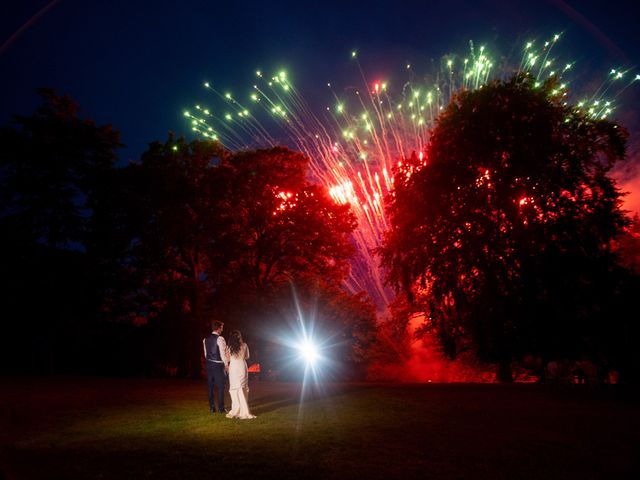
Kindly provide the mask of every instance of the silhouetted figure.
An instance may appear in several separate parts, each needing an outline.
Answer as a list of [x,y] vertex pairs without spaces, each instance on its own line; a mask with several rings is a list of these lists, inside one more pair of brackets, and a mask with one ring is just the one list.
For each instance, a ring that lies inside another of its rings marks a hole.
[[215,413],[216,409],[214,401],[214,388],[217,388],[218,406],[218,412],[222,413],[226,413],[224,405],[224,389],[229,360],[228,360],[226,343],[224,339],[221,335],[224,326],[223,322],[217,321],[212,321],[212,333],[203,340],[204,353],[206,361],[206,367],[208,387],[208,393],[209,409],[211,413]]

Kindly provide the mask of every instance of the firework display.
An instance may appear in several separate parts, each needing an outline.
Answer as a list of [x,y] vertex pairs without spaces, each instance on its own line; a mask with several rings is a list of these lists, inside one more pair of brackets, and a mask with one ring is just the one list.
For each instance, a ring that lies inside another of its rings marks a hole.
[[[311,177],[323,184],[336,202],[349,204],[359,223],[352,238],[357,250],[346,286],[353,293],[367,291],[382,316],[393,295],[384,284],[384,277],[374,253],[388,225],[384,207],[384,198],[393,188],[393,169],[413,154],[422,159],[432,129],[440,112],[457,92],[480,88],[489,81],[522,72],[532,75],[540,84],[549,77],[558,78],[558,89],[552,94],[568,96],[568,88],[565,78],[574,65],[560,62],[552,56],[560,35],[556,35],[541,45],[532,42],[525,44],[519,66],[498,66],[484,46],[477,47],[471,42],[466,59],[451,55],[443,57],[441,70],[430,76],[435,80],[429,82],[412,80],[399,84],[397,88],[388,81],[368,79],[359,62],[357,52],[350,53],[361,80],[361,88],[336,91],[331,83],[327,86],[332,104],[320,110],[312,106],[297,88],[284,70],[269,76],[257,70],[255,83],[249,93],[241,99],[206,82],[204,86],[212,95],[211,106],[199,105],[184,113],[196,134],[218,141],[231,150],[287,145],[306,154],[311,160]],[[612,68],[607,78],[593,95],[574,103],[593,117],[604,118],[612,113],[618,95],[632,83],[640,79],[637,75],[629,81],[630,72]],[[412,66],[406,63],[405,68],[412,75]]]

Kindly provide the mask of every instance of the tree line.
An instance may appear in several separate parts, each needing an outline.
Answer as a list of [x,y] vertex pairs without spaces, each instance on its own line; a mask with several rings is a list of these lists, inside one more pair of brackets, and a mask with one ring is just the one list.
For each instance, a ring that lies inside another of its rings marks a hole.
[[347,375],[361,374],[374,338],[375,310],[363,295],[350,295],[340,288],[353,248],[348,236],[356,225],[348,207],[335,204],[323,189],[307,180],[308,158],[284,147],[231,153],[216,143],[172,137],[151,143],[140,159],[118,167],[116,153],[121,144],[118,131],[78,117],[77,106],[71,99],[43,89],[42,104],[31,117],[16,116],[14,124],[2,130],[2,234],[3,354],[2,369],[15,372],[58,373],[62,372],[200,376],[202,355],[201,341],[212,319],[224,320],[229,328],[241,329],[266,370],[276,361],[279,333],[295,335],[300,316],[334,343]]
[[94,373],[199,376],[202,358],[200,341],[213,317],[243,331],[265,371],[276,370],[283,354],[281,340],[298,329],[301,317],[330,340],[343,375],[362,378],[370,361],[400,362],[411,340],[406,337],[407,321],[418,313],[425,319],[421,332],[438,338],[443,354],[453,359],[465,352],[497,366],[497,379],[511,381],[513,363],[533,359],[529,365],[543,379],[548,362],[589,360],[603,370],[617,370],[626,381],[638,381],[640,360],[635,352],[639,329],[635,312],[640,291],[638,224],[622,208],[623,195],[610,173],[616,164],[626,159],[627,132],[619,125],[567,104],[562,89],[553,78],[542,84],[524,74],[458,94],[440,115],[425,153],[404,158],[394,173],[394,190],[386,200],[390,226],[378,254],[389,281],[398,294],[390,308],[390,321],[376,324],[376,311],[365,294],[353,295],[341,289],[354,250],[349,236],[357,224],[347,205],[335,204],[322,187],[308,180],[308,158],[284,147],[230,152],[217,143],[173,137],[151,143],[140,159],[118,166],[119,132],[78,116],[77,105],[69,98],[43,89],[41,106],[30,116],[16,116],[13,123],[0,131],[0,195],[2,324],[2,371],[18,373]]

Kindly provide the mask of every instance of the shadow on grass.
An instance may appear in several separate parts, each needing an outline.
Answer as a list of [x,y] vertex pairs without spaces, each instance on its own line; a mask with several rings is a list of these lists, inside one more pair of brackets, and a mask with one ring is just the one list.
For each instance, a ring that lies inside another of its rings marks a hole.
[[287,391],[287,398],[283,398],[283,391],[265,394],[259,392],[269,384],[263,383],[254,396],[254,389],[251,390],[249,400],[251,411],[256,415],[260,415],[272,412],[276,410],[304,403],[308,404],[333,398],[351,393],[365,387],[354,384],[332,384],[306,385],[304,392],[301,385],[295,384],[289,384]]

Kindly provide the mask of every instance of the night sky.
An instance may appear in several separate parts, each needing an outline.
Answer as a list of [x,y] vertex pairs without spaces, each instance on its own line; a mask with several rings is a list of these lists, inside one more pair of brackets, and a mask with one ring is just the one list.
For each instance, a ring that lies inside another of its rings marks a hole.
[[[326,82],[346,86],[359,82],[359,75],[349,58],[351,50],[358,49],[363,68],[370,77],[383,76],[397,82],[404,82],[402,68],[409,61],[417,72],[431,72],[445,53],[467,54],[469,41],[486,46],[495,57],[518,64],[525,41],[534,40],[540,43],[561,31],[564,35],[555,53],[564,61],[576,61],[572,87],[586,90],[598,85],[612,67],[631,68],[635,76],[640,58],[640,40],[632,1],[542,1],[512,2],[495,0],[416,2],[261,2],[176,1],[62,0],[54,1],[5,1],[0,19],[0,123],[6,124],[12,113],[30,114],[38,104],[37,87],[51,87],[74,98],[81,104],[81,116],[92,118],[99,124],[112,123],[120,132],[127,147],[119,151],[122,163],[138,158],[151,140],[165,140],[168,131],[192,136],[182,111],[207,98],[201,82],[208,81],[239,96],[249,92],[256,68],[270,73],[285,67],[307,99],[318,105],[329,104]],[[640,82],[625,92],[613,118],[631,129],[631,157],[638,158]],[[637,168],[628,168],[621,181],[628,190],[638,191]],[[634,194],[629,207],[640,210]]]

